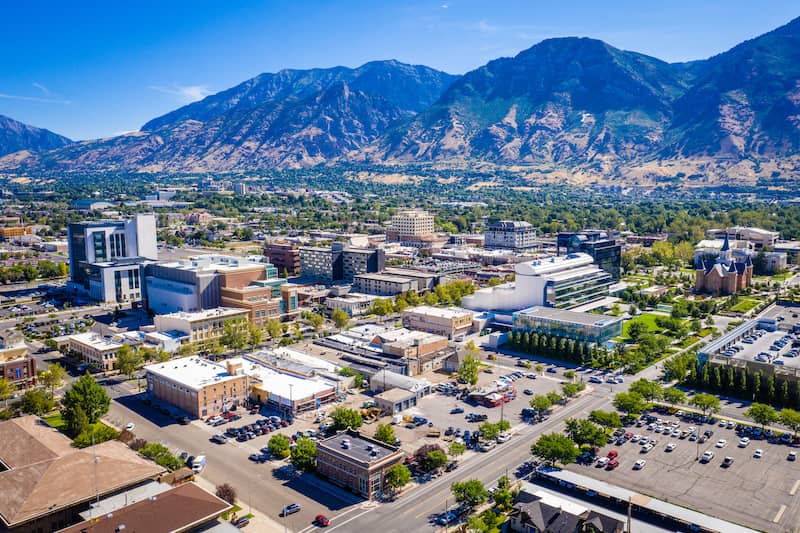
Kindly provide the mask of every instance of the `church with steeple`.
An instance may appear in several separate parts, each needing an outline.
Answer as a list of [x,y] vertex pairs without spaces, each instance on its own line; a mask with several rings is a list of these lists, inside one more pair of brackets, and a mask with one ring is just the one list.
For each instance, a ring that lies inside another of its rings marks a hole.
[[753,264],[749,255],[743,260],[734,261],[728,237],[726,234],[724,243],[717,258],[712,261],[706,260],[696,269],[695,292],[706,292],[716,295],[722,294],[727,295],[735,293],[752,285]]

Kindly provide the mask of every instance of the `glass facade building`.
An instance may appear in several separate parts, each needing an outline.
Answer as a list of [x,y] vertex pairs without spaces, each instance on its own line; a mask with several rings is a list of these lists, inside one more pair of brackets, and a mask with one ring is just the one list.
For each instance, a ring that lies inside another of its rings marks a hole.
[[613,317],[588,313],[576,312],[537,306],[520,311],[513,314],[513,326],[515,330],[526,331],[558,336],[579,341],[602,343],[622,334],[623,319],[619,317]]

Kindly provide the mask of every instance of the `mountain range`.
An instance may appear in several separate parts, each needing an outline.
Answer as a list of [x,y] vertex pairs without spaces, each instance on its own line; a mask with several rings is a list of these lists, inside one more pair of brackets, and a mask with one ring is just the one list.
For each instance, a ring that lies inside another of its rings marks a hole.
[[71,143],[70,139],[54,133],[48,130],[39,128],[22,123],[0,114],[0,156],[26,150],[37,151],[44,151],[61,147]]
[[393,61],[375,61],[356,68],[288,70],[262,75],[147,122],[139,132],[111,138],[48,146],[42,141],[8,142],[5,123],[0,122],[0,155],[20,148],[28,151],[0,158],[0,169],[28,172],[62,170],[214,171],[303,167],[340,162],[463,164],[481,162],[545,172],[568,169],[570,174],[634,176],[696,173],[751,177],[762,173],[800,172],[800,17],[779,28],[708,59],[684,63],[668,63],[640,53],[621,50],[599,40],[570,37],[545,40],[513,57],[497,59],[461,76]]

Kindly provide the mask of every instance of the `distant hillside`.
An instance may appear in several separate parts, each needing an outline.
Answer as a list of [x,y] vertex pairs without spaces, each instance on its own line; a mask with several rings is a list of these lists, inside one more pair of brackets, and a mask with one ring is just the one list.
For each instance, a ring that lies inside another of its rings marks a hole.
[[0,114],[0,156],[24,150],[35,152],[45,151],[64,146],[72,142],[71,140],[48,130],[39,128],[22,123]]

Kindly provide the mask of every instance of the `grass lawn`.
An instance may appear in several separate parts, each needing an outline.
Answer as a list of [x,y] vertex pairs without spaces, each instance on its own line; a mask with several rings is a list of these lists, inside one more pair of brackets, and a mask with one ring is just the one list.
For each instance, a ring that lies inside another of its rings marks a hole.
[[755,298],[745,297],[740,298],[738,303],[730,308],[730,311],[738,313],[744,313],[748,312],[760,304],[761,300]]
[[654,332],[660,329],[656,324],[655,320],[659,315],[652,313],[645,313],[625,322],[623,325],[622,339],[630,339],[629,332],[630,325],[634,322],[639,322],[644,323],[647,327],[649,332]]
[[690,336],[685,339],[679,344],[680,348],[687,348],[697,342],[701,339],[701,337],[695,336]]
[[231,510],[227,512],[222,514],[221,517],[224,520],[229,520],[231,515],[237,513],[241,510],[241,507],[235,504]]
[[43,418],[44,422],[50,426],[60,431],[62,431],[65,425],[65,422],[62,417],[61,413],[56,413],[56,414]]

